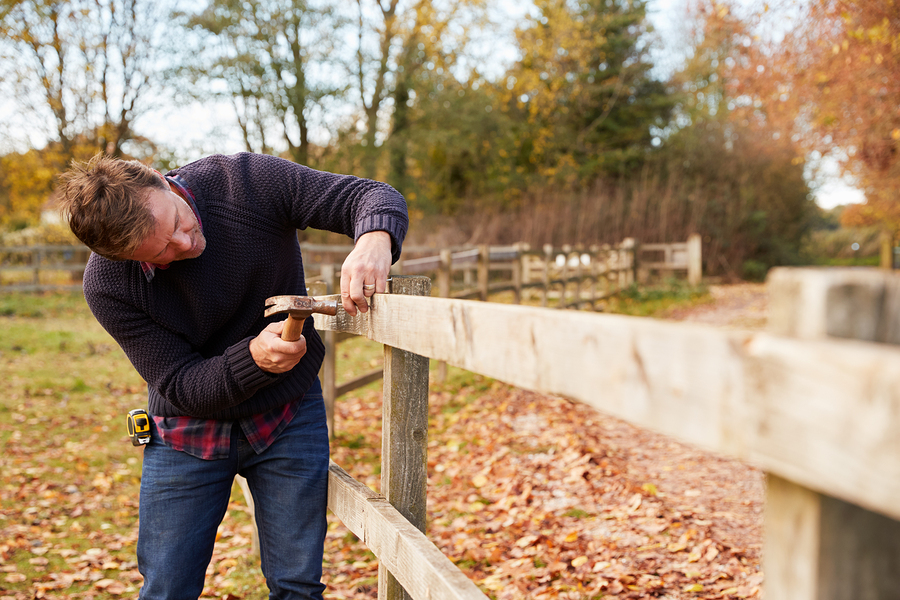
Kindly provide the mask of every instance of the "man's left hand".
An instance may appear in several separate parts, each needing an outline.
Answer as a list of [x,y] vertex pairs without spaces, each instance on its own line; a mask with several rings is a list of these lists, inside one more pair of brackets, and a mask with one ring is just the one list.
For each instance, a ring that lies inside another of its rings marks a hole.
[[392,259],[391,251],[392,243],[390,235],[384,231],[374,231],[362,235],[357,241],[355,246],[342,265],[340,285],[343,307],[349,315],[356,315],[358,310],[364,313],[368,311],[368,298],[374,294],[385,292]]

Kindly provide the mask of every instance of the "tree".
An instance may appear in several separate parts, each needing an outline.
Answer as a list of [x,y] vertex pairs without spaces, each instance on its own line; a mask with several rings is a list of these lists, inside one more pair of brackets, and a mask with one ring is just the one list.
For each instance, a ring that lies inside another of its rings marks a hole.
[[675,123],[654,161],[679,198],[676,220],[685,225],[685,233],[698,232],[704,236],[704,255],[715,256],[719,264],[707,264],[710,272],[722,269],[731,276],[761,277],[770,266],[795,263],[799,259],[800,245],[814,217],[815,209],[804,174],[802,152],[788,135],[777,128],[778,123],[767,118],[765,107],[752,92],[759,59],[753,33],[755,22],[741,18],[727,3],[713,0],[694,5],[694,29],[691,33],[691,53],[683,68],[672,77],[671,83],[679,101]]
[[785,39],[776,44],[760,61],[768,75],[759,85],[759,96],[766,105],[769,118],[785,124],[808,152],[839,157],[846,173],[851,174],[866,193],[867,203],[844,213],[849,224],[880,223],[889,230],[900,231],[900,113],[897,109],[900,104],[900,13],[894,0],[812,0]]
[[59,144],[62,166],[75,155],[78,145],[111,155],[122,155],[124,145],[135,136],[131,126],[135,119],[149,109],[150,94],[158,83],[160,54],[166,21],[165,4],[149,0],[0,0],[0,57],[3,63],[2,88],[4,94],[17,100],[16,114],[41,141]]
[[217,83],[225,83],[223,94],[233,102],[246,149],[266,153],[274,151],[269,135],[275,135],[285,143],[293,160],[306,165],[310,160],[310,131],[315,125],[313,113],[328,98],[340,97],[346,86],[327,77],[327,66],[341,32],[342,22],[329,7],[291,0],[214,0],[201,12],[186,19],[186,26],[202,34],[196,56],[189,69],[196,88],[204,91],[218,88]]
[[354,73],[362,115],[363,173],[370,177],[376,176],[378,147],[392,140],[388,145],[390,149],[387,179],[401,189],[407,185],[407,133],[412,126],[409,108],[422,91],[416,87],[419,76],[423,70],[446,72],[462,56],[473,26],[480,21],[484,0],[416,0],[409,4],[396,0],[357,0],[358,15],[358,41]]
[[538,14],[516,33],[522,57],[506,76],[507,93],[503,108],[523,123],[520,146],[512,168],[570,184],[588,181],[602,174],[622,174],[638,165],[651,145],[653,127],[663,127],[671,109],[671,102],[663,84],[650,75],[651,64],[647,56],[650,28],[645,19],[645,2],[626,0],[541,0],[536,3]]

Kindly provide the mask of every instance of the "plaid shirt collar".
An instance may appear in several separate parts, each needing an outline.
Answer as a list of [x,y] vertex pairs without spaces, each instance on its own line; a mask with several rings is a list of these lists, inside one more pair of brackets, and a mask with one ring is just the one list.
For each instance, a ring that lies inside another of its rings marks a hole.
[[[195,203],[195,198],[185,181],[178,175],[172,177],[166,176],[165,179],[175,190],[181,197],[186,199],[189,206],[197,219],[201,232],[203,231],[203,227],[201,219]],[[160,264],[145,262],[139,262],[141,268],[147,281],[151,282],[155,275],[156,270],[160,269],[164,270],[168,268],[169,264]]]

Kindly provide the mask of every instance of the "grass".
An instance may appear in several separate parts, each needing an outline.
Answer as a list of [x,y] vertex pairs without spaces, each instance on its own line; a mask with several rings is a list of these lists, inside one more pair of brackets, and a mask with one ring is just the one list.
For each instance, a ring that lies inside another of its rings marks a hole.
[[[66,598],[105,598],[135,597],[141,580],[135,561],[142,449],[131,446],[125,431],[125,416],[129,409],[146,406],[146,386],[117,345],[92,317],[80,293],[0,294],[0,377],[6,383],[0,403],[0,466],[4,474],[0,491],[0,589],[7,598],[49,597],[62,591]],[[238,486],[221,531],[219,559],[210,578],[218,583],[212,595],[241,594],[265,588],[256,559],[249,552],[250,521]]]
[[685,307],[705,303],[711,301],[711,297],[706,286],[691,286],[682,280],[671,279],[656,285],[644,287],[633,285],[626,288],[616,296],[609,299],[606,308],[606,312],[636,316],[653,317],[675,307]]
[[[115,344],[91,316],[80,293],[0,296],[0,325],[5,333],[0,340],[0,376],[6,385],[0,405],[0,467],[5,472],[0,497],[0,568],[0,586],[13,597],[64,588],[71,597],[98,592],[98,597],[115,597],[93,584],[121,573],[133,573],[134,545],[140,467],[139,450],[127,443],[123,424],[126,411],[145,404],[144,385]],[[124,590],[135,588],[132,580],[123,582]]]
[[880,258],[879,254],[874,256],[842,258],[820,258],[815,261],[816,266],[850,267],[855,266],[863,266],[876,267],[880,266]]

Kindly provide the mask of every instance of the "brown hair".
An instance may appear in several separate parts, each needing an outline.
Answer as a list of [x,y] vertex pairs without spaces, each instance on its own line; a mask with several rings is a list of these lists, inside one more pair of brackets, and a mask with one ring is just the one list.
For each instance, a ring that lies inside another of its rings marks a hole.
[[76,237],[97,254],[113,260],[124,260],[155,230],[156,222],[146,201],[146,194],[151,188],[168,189],[167,185],[158,172],[137,161],[127,161],[98,154],[85,163],[73,163],[70,169],[60,177],[62,188],[60,210]]

